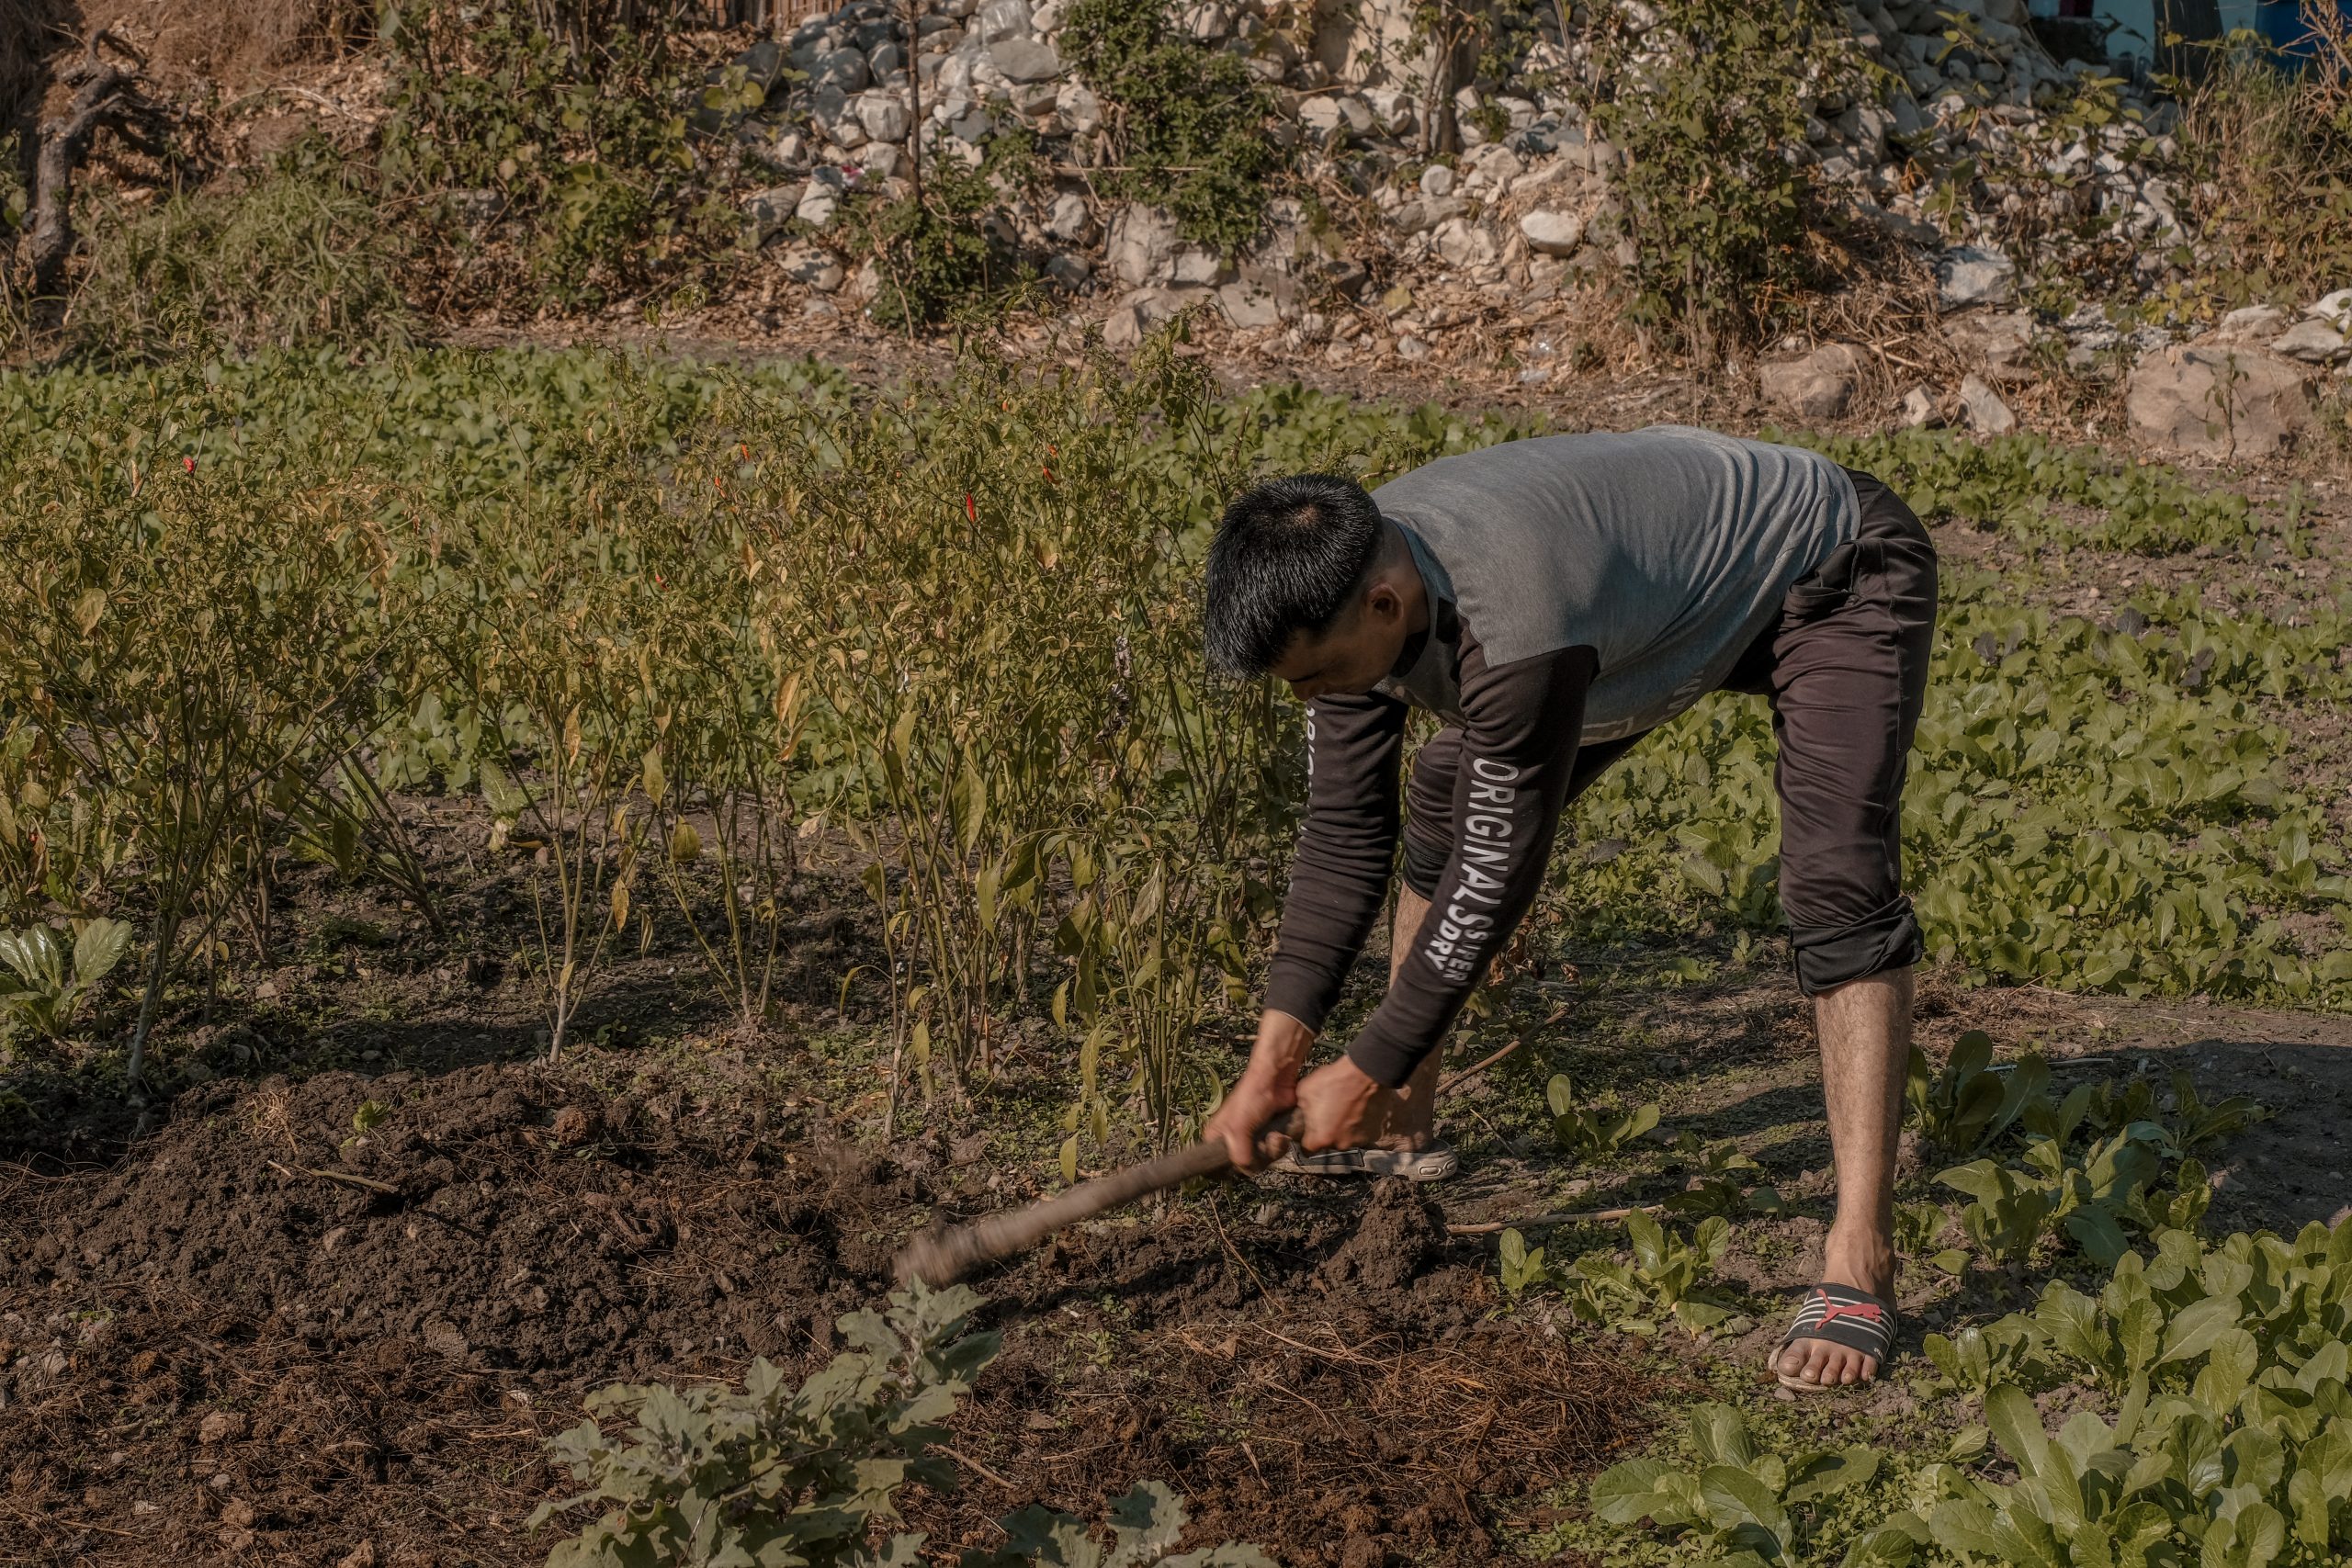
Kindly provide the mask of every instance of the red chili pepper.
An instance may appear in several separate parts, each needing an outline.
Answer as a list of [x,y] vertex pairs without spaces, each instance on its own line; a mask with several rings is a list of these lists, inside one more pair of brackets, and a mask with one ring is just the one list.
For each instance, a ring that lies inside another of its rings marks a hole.
[[977,524],[977,509],[974,498],[970,492],[966,492],[964,496],[964,505],[968,520]]
[[194,457],[184,457],[183,462],[186,471],[192,474],[196,471],[197,465]]
[[1052,483],[1054,478],[1051,471],[1050,466],[1041,465],[1041,472],[1047,482]]

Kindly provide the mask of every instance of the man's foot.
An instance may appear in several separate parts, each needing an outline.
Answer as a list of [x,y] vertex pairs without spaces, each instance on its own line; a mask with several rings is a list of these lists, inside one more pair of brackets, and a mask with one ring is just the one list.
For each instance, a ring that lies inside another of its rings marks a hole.
[[1454,1175],[1459,1169],[1459,1158],[1450,1145],[1432,1138],[1417,1147],[1376,1147],[1310,1153],[1295,1152],[1274,1163],[1272,1168],[1284,1173],[1332,1177],[1401,1177],[1415,1182],[1436,1181]]
[[1808,1295],[1771,1365],[1781,1385],[1802,1392],[1817,1392],[1875,1380],[1891,1350],[1898,1325],[1894,1302],[1894,1263],[1892,1249],[1883,1243],[1858,1248],[1840,1247],[1834,1235],[1826,1252],[1823,1281]]

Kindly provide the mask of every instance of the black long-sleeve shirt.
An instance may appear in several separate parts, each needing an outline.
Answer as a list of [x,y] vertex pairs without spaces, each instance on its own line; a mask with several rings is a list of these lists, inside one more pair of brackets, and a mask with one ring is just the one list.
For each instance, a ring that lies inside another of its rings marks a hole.
[[[1413,947],[1379,1008],[1348,1049],[1357,1066],[1389,1088],[1400,1087],[1442,1035],[1537,893],[1574,764],[1598,657],[1589,646],[1566,649],[1490,668],[1466,626],[1458,641],[1463,742],[1453,806],[1453,848]],[[1363,695],[1318,697],[1309,705],[1310,784],[1306,822],[1295,861],[1266,1004],[1319,1031],[1385,901],[1399,829],[1399,764],[1408,704],[1378,691]]]

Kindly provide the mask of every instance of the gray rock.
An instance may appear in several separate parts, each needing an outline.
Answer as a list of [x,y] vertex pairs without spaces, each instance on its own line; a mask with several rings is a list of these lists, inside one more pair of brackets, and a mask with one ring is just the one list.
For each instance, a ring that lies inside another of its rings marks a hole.
[[774,40],[760,40],[738,56],[733,63],[742,68],[750,84],[758,87],[763,94],[773,91],[780,80],[788,58],[782,45]]
[[1173,217],[1163,209],[1132,203],[1114,217],[1106,246],[1106,259],[1114,277],[1123,285],[1138,286],[1167,281],[1177,238]]
[[1064,68],[1058,54],[1051,45],[1024,37],[1003,39],[990,46],[990,59],[1008,80],[1017,84],[1045,83],[1061,74]]
[[1456,217],[1441,225],[1434,236],[1437,251],[1449,265],[1463,270],[1493,266],[1499,258],[1499,247],[1493,231],[1482,224]]
[[1217,290],[1219,306],[1228,322],[1238,330],[1259,330],[1277,325],[1283,312],[1274,291],[1261,284],[1247,281],[1236,281],[1226,284]]
[[1065,129],[1076,135],[1087,135],[1099,129],[1102,123],[1100,100],[1092,90],[1078,83],[1065,82],[1057,88],[1056,112]]
[[2335,326],[2340,330],[2352,331],[2352,287],[2335,291],[2324,297],[2306,309],[2305,315]]
[[1064,253],[1057,253],[1046,261],[1044,271],[1049,279],[1068,291],[1075,293],[1084,288],[1091,281],[1093,271],[1091,264],[1083,256]]
[[1583,220],[1571,213],[1547,209],[1538,209],[1523,214],[1519,222],[1520,232],[1531,249],[1541,254],[1564,257],[1572,254],[1582,242],[1585,226]]
[[2014,298],[2017,268],[2013,261],[2001,252],[1986,247],[1963,245],[1946,250],[1938,265],[1939,301],[1946,310],[1980,305],[2007,303]]
[[1216,0],[1199,0],[1184,10],[1180,19],[1180,27],[1193,38],[1202,41],[1214,41],[1224,38],[1234,29],[1234,16],[1229,8]]
[[1419,338],[1408,334],[1396,339],[1396,349],[1398,356],[1409,362],[1426,361],[1431,352],[1430,345]]
[[1341,133],[1345,122],[1337,96],[1319,96],[1302,100],[1295,113],[1296,121],[1303,130],[1318,141],[1335,141]]
[[872,50],[868,55],[869,79],[880,83],[905,69],[905,51],[897,42],[885,42]]
[[2352,340],[2324,321],[2307,317],[2270,341],[2267,345],[2271,352],[2310,364],[2320,365],[2334,364],[2352,356]]
[[747,242],[755,246],[763,243],[784,227],[792,218],[803,197],[804,184],[796,183],[776,186],[756,193],[745,201]]
[[1898,408],[1898,413],[1902,425],[1906,428],[1922,428],[1939,423],[1939,412],[1935,399],[1925,387],[1915,386],[1905,393]]
[[858,100],[855,111],[857,118],[869,138],[878,142],[894,143],[904,140],[913,126],[909,106],[893,94],[883,92],[869,92]]
[[950,135],[961,141],[976,145],[988,138],[995,130],[995,121],[986,110],[972,109],[951,119],[948,126]]
[[1098,231],[1095,220],[1085,198],[1076,191],[1064,191],[1055,197],[1044,226],[1046,232],[1055,239],[1068,244],[1081,245],[1091,243]]
[[816,85],[836,86],[845,94],[862,91],[869,84],[870,73],[866,55],[854,49],[843,48],[829,52],[819,61],[813,75]]
[[2133,434],[2145,445],[2187,455],[2222,458],[2256,458],[2276,453],[2312,426],[2312,412],[2301,366],[2261,351],[2201,345],[2174,345],[2146,355],[2134,369],[2126,390],[2126,412]]
[[809,116],[816,127],[830,136],[854,111],[852,95],[836,85],[827,83],[814,89],[809,99]]
[[899,174],[904,156],[898,145],[888,142],[874,141],[867,144],[861,154],[862,183],[868,186],[879,182],[890,179]]
[[787,246],[780,259],[786,275],[795,281],[824,293],[838,291],[847,276],[838,258],[822,247],[803,242]]
[[1455,171],[1443,164],[1432,164],[1421,173],[1418,184],[1422,195],[1440,198],[1450,194],[1453,188],[1456,177]]
[[2233,310],[2222,317],[2212,334],[2217,340],[2227,342],[2261,342],[2276,336],[2290,324],[2287,312],[2278,307],[2267,305],[2256,305]]
[[1959,390],[1959,398],[1971,429],[1979,435],[1993,436],[2009,434],[2017,430],[2018,423],[2015,414],[1994,389],[1979,376],[1971,375],[1963,378]]
[[1802,359],[1763,366],[1760,372],[1761,392],[1766,403],[1812,423],[1835,420],[1846,411],[1859,384],[1860,364],[1852,348],[1839,343],[1820,347]]
[[838,167],[818,168],[804,186],[794,214],[800,220],[820,231],[830,228],[835,218],[842,195],[846,186],[845,176]]
[[1224,283],[1233,276],[1233,268],[1216,252],[1197,246],[1185,246],[1173,252],[1169,265],[1170,282],[1180,286],[1206,287]]
[[1136,304],[1124,303],[1114,307],[1103,321],[1102,328],[1103,344],[1111,349],[1132,349],[1139,344],[1147,330],[1143,313]]

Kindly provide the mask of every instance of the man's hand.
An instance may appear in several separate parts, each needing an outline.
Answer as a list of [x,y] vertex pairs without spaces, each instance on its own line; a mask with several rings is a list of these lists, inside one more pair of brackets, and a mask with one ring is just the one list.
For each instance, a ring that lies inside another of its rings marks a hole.
[[1259,1131],[1296,1103],[1299,1081],[1295,1071],[1276,1074],[1261,1073],[1253,1065],[1236,1084],[1204,1129],[1204,1139],[1223,1139],[1235,1168],[1252,1175],[1286,1152],[1288,1141],[1274,1135],[1260,1142]]
[[1303,1122],[1299,1142],[1307,1152],[1372,1147],[1384,1136],[1403,1108],[1399,1096],[1362,1071],[1345,1055],[1307,1076],[1296,1085],[1295,1099]]

